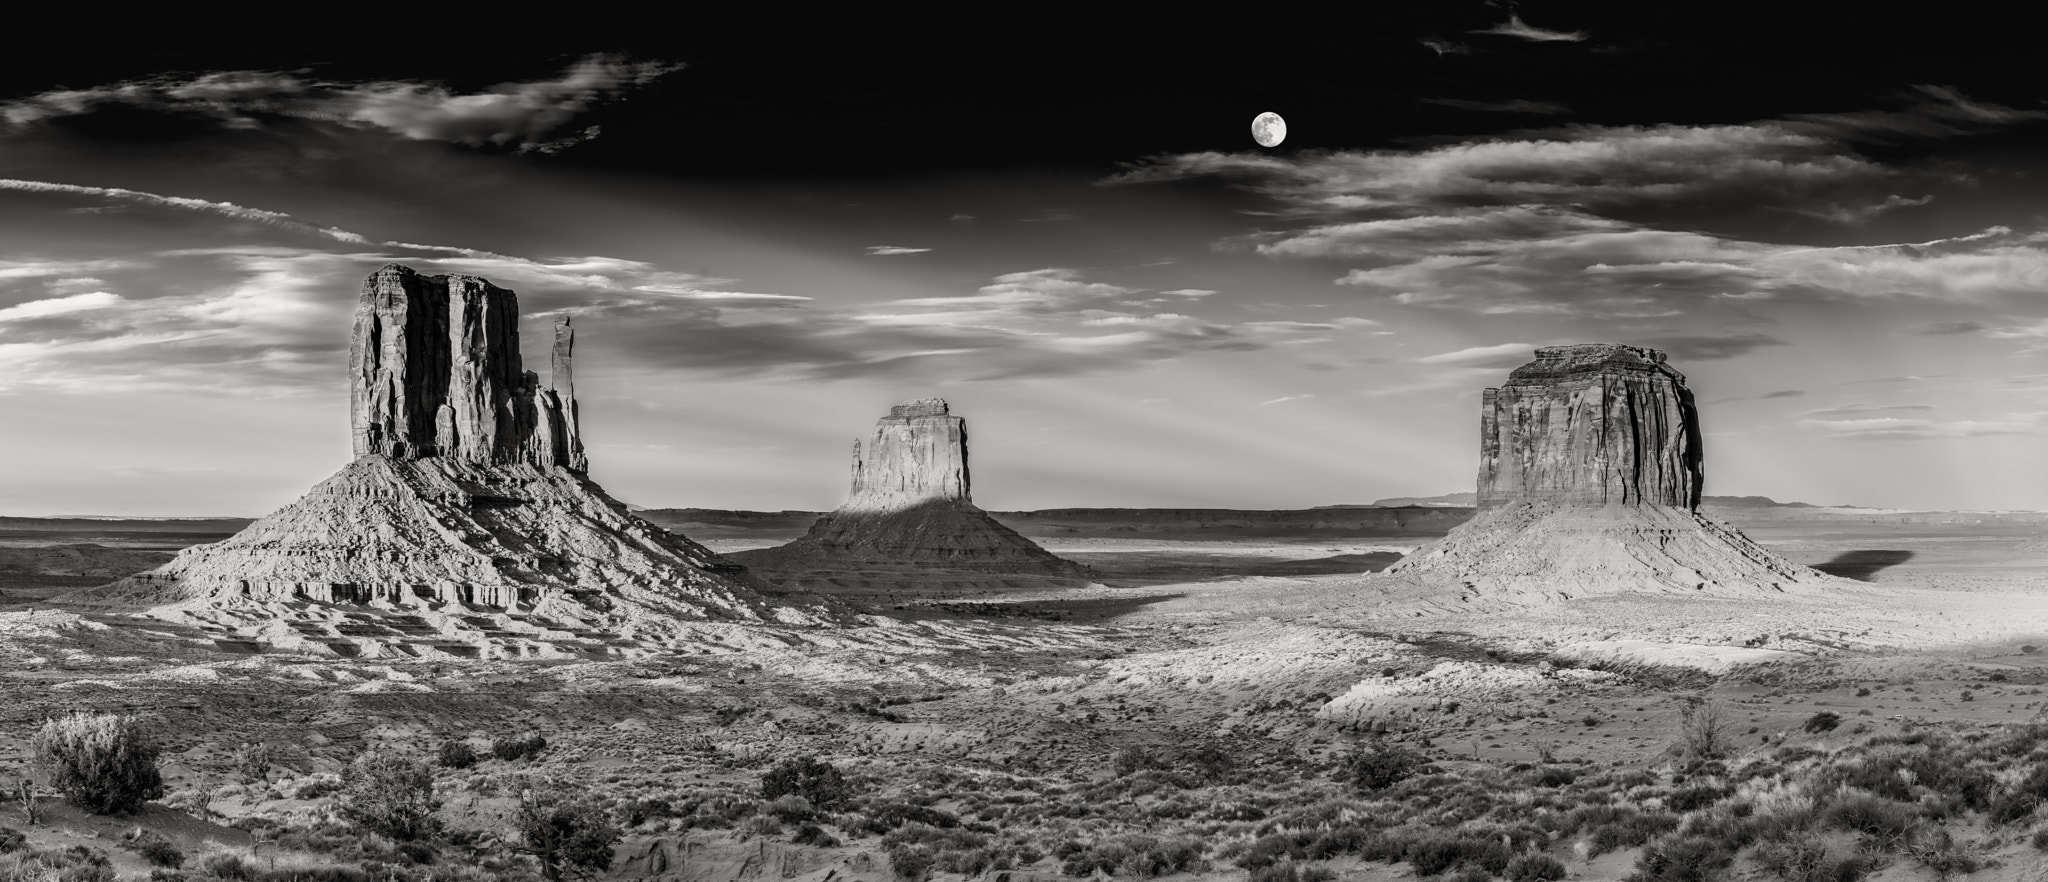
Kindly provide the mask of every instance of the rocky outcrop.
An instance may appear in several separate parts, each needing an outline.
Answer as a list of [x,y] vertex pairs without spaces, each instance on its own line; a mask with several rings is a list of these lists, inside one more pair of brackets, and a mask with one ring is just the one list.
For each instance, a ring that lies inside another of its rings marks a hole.
[[897,406],[879,420],[870,438],[854,443],[851,492],[845,505],[817,520],[803,537],[780,547],[733,553],[731,558],[782,584],[809,584],[829,579],[821,574],[851,567],[871,572],[896,568],[1084,579],[1090,575],[1086,567],[1057,557],[989,516],[971,501],[965,420],[950,413],[947,402],[932,397]]
[[1382,577],[1452,585],[1464,598],[1542,602],[1605,594],[1682,592],[1721,595],[1768,594],[1836,584],[1824,574],[1782,559],[1730,526],[1698,511],[1703,481],[1701,430],[1692,394],[1660,351],[1611,343],[1539,348],[1536,361],[1512,372],[1506,385],[1483,393],[1477,516],[1387,569]]
[[541,388],[537,375],[522,369],[514,292],[469,275],[424,276],[396,264],[381,268],[364,282],[351,343],[352,431],[356,456],[379,455],[402,461],[436,457],[487,465],[520,462],[582,470],[585,466],[575,416],[570,367],[573,333],[565,316],[556,327],[552,388]]
[[755,592],[742,569],[689,540],[639,519],[587,478],[570,373],[573,332],[565,318],[555,325],[552,387],[520,368],[516,295],[477,277],[425,276],[392,264],[369,276],[361,291],[351,355],[354,461],[299,499],[221,542],[184,549],[169,564],[71,599],[164,604],[152,613],[218,622],[208,611],[224,607],[286,617],[308,604],[404,611],[444,638],[476,629],[503,630],[512,615],[545,620],[549,630],[657,640],[680,620],[817,622],[811,615],[775,606]]
[[1574,505],[1649,504],[1696,508],[1700,500],[1702,464],[1697,409],[1681,374],[1667,365],[1664,352],[1619,344],[1580,344],[1537,349],[1537,360],[1514,370],[1503,387],[1483,391],[1477,503],[1484,509],[1514,500],[1552,501]]

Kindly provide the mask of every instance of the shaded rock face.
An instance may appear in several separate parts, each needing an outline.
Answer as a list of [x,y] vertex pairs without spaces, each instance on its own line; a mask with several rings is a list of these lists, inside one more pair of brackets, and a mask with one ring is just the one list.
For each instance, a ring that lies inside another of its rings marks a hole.
[[733,553],[730,558],[762,571],[771,579],[803,569],[892,566],[1086,579],[1087,568],[1054,555],[988,515],[971,502],[965,419],[951,414],[944,399],[927,398],[896,406],[878,421],[870,439],[854,443],[851,492],[845,505],[817,520],[804,537],[780,547]]
[[1616,344],[1581,344],[1538,349],[1537,360],[1512,372],[1507,383],[1483,394],[1477,516],[1385,570],[1383,576],[1454,586],[1462,600],[1556,601],[1591,595],[1676,593],[1745,596],[1838,585],[1838,580],[1781,558],[1698,509],[1703,483],[1699,419],[1692,394],[1660,351]]
[[[640,520],[586,477],[570,373],[573,333],[565,318],[555,326],[554,388],[541,388],[534,374],[521,370],[514,293],[468,276],[424,276],[393,264],[367,278],[359,304],[352,350],[354,461],[295,501],[219,543],[190,547],[158,569],[67,598],[79,602],[162,604],[150,614],[262,630],[266,617],[243,614],[253,606],[293,625],[277,634],[302,643],[326,632],[301,628],[308,602],[399,610],[435,641],[491,641],[478,633],[534,632],[569,639],[663,639],[687,620],[820,622],[808,613],[771,605],[755,591],[744,570],[688,539]],[[345,625],[335,638],[375,632],[373,625]]]
[[571,371],[573,332],[564,316],[556,326],[552,388],[541,388],[537,375],[522,369],[518,338],[516,294],[477,277],[456,275],[425,276],[395,264],[371,274],[362,289],[351,346],[351,422],[355,454],[409,460],[438,456],[482,464],[526,463],[583,470],[586,466],[577,425]]
[[1504,386],[1483,392],[1478,502],[1482,508],[1520,500],[1599,505],[1611,502],[1697,508],[1702,486],[1701,440],[1696,406],[1682,375],[1667,365],[1664,352],[1619,344],[1580,344],[1537,349],[1537,361],[1514,370]]

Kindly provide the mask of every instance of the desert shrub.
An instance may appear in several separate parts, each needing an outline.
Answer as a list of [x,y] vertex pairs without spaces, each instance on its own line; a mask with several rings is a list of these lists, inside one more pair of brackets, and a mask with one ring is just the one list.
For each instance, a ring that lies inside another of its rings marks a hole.
[[1254,871],[1250,875],[1249,882],[1334,882],[1336,874],[1328,868],[1314,865],[1298,866],[1290,861]]
[[338,776],[320,775],[299,780],[292,793],[294,798],[304,800],[317,799],[340,791],[343,786]]
[[25,849],[27,845],[26,837],[21,831],[6,827],[0,827],[0,856]]
[[165,788],[156,764],[158,747],[131,716],[79,713],[47,721],[32,738],[33,761],[47,772],[52,786],[81,807],[95,814],[127,814],[139,809],[148,800],[164,796]]
[[614,847],[622,834],[596,800],[587,795],[550,788],[542,789],[526,788],[521,791],[512,822],[525,852],[534,856],[541,865],[544,876],[551,882],[559,882],[567,873],[578,870],[604,871],[609,869]]
[[223,880],[251,880],[257,877],[258,869],[243,859],[241,855],[229,851],[207,855],[201,865],[206,875]]
[[1554,766],[1546,766],[1538,771],[1534,777],[1533,782],[1536,786],[1554,788],[1567,786],[1575,782],[1579,776],[1578,770],[1566,767]]
[[175,869],[183,865],[185,858],[184,853],[161,835],[154,832],[138,829],[125,836],[121,846],[134,851],[145,860],[155,866]]
[[791,840],[795,844],[825,848],[836,847],[842,843],[815,823],[805,823],[798,828]]
[[1130,746],[1117,750],[1112,757],[1112,769],[1118,777],[1130,776],[1140,771],[1166,768],[1166,763],[1155,751],[1143,746]]
[[2038,805],[2048,798],[2048,764],[2035,766],[2027,778],[2015,783],[1993,801],[1988,811],[1991,820],[1995,823],[2005,824],[2023,820],[2031,816]]
[[1176,758],[1176,762],[1182,769],[1195,773],[1208,782],[1218,782],[1226,778],[1235,770],[1238,758],[1230,751],[1214,743],[1204,742],[1181,752]]
[[1865,834],[1880,842],[1897,845],[1922,824],[1920,814],[1916,808],[1869,793],[1848,792],[1841,797],[1826,811],[1825,820],[1832,826]]
[[786,795],[801,796],[818,810],[833,811],[843,808],[851,798],[851,790],[843,774],[839,769],[812,756],[804,756],[782,761],[761,776],[761,798],[773,800]]
[[1369,745],[1356,746],[1342,762],[1336,778],[1366,791],[1383,790],[1418,773],[1427,767],[1427,759],[1410,750],[1381,742],[1375,742]]
[[1680,752],[1685,759],[1704,761],[1723,758],[1731,752],[1729,724],[1725,710],[1717,701],[1690,703],[1681,711],[1680,734]]
[[1706,882],[1722,878],[1723,872],[1733,862],[1735,851],[1726,844],[1704,836],[1673,835],[1659,838],[1648,843],[1638,858],[1633,873],[1627,878],[1628,882]]
[[1113,877],[1148,878],[1202,868],[1203,850],[1199,839],[1184,837],[1164,838],[1141,834],[1120,834],[1086,845],[1069,842],[1056,849],[1055,856],[1062,858],[1061,873],[1071,876],[1088,876],[1100,871]]
[[545,738],[537,732],[530,732],[523,735],[508,735],[494,739],[491,745],[492,755],[501,760],[510,761],[536,756],[548,746]]
[[1517,857],[1507,865],[1504,875],[1511,882],[1553,882],[1564,879],[1566,875],[1566,869],[1562,863],[1547,855],[1538,853],[1528,853]]
[[1676,789],[1665,798],[1665,806],[1672,811],[1681,812],[1691,812],[1705,807],[1728,797],[1733,793],[1733,787],[1698,784]]
[[1504,873],[1515,855],[1506,844],[1490,836],[1474,836],[1437,830],[1428,832],[1408,841],[1404,854],[1418,876],[1434,876],[1463,864],[1479,867],[1489,874],[1496,875]]
[[1929,826],[1918,830],[1905,844],[1901,851],[1937,876],[1938,880],[1945,880],[1955,875],[1975,872],[1982,864],[1960,844],[1956,842],[1946,829]]
[[1626,848],[1631,848],[1647,844],[1652,838],[1675,829],[1680,821],[1676,815],[1666,812],[1630,812],[1593,829],[1588,838],[1589,854],[1593,856]]
[[252,743],[244,742],[235,751],[233,757],[237,772],[244,782],[260,782],[266,779],[269,772],[278,759],[278,750],[272,745],[265,742]]
[[815,820],[818,813],[807,799],[797,794],[789,793],[777,797],[767,805],[765,811],[779,820],[790,823],[801,823]]
[[2030,840],[2030,845],[2037,850],[2048,851],[2048,827],[2040,830],[2035,831]]
[[342,772],[340,790],[335,797],[335,811],[341,818],[360,827],[400,840],[410,840],[438,833],[439,823],[434,814],[440,805],[433,792],[433,773],[429,767],[397,756],[365,752],[357,756]]
[[840,826],[850,832],[863,835],[875,835],[884,834],[910,822],[920,823],[944,829],[961,825],[958,817],[942,810],[898,802],[889,802],[870,808],[856,820]]
[[74,846],[63,850],[40,850],[22,849],[0,856],[0,879],[9,882],[114,882],[117,878],[105,853],[82,846]]
[[914,882],[924,879],[929,873],[935,863],[935,859],[929,847],[908,843],[898,843],[884,850],[889,859],[892,870],[897,878]]
[[1754,857],[1759,868],[1787,882],[1857,882],[1875,868],[1868,857],[1861,855],[1840,856],[1833,854],[1821,837],[1809,833],[1763,844],[1756,849]]
[[1830,711],[1823,711],[1815,714],[1807,719],[1802,725],[1802,731],[1812,734],[1824,733],[1833,730],[1839,726],[1841,720],[1840,715]]
[[465,769],[474,765],[480,759],[471,745],[465,740],[450,740],[441,744],[437,759],[439,766],[454,769]]

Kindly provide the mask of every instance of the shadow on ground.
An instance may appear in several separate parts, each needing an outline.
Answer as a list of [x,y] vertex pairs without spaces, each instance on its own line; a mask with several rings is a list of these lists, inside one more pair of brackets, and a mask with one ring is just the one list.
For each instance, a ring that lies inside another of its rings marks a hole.
[[1197,581],[1224,580],[1263,576],[1278,577],[1371,573],[1381,570],[1402,558],[1401,553],[1371,552],[1362,554],[1343,554],[1317,558],[1288,560],[1265,557],[1215,555],[1197,559],[1176,555],[1071,553],[1066,556],[1089,565],[1103,578],[1111,580],[1145,580]]
[[1813,569],[1834,576],[1874,583],[1877,572],[1901,564],[1915,557],[1915,553],[1907,550],[1885,550],[1863,549],[1842,552],[1830,561],[1813,565]]

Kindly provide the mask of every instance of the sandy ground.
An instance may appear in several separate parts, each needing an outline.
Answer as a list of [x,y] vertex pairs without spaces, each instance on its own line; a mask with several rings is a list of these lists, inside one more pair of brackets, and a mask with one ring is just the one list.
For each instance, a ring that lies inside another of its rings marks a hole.
[[[2048,697],[2048,554],[2020,554],[2024,531],[1914,525],[1804,523],[1746,527],[1751,537],[1795,561],[1849,575],[1830,591],[1742,600],[1669,596],[1593,598],[1535,607],[1464,601],[1374,575],[1413,546],[1382,541],[1060,539],[1046,547],[1097,569],[1103,580],[1083,588],[925,597],[875,610],[887,618],[849,634],[724,641],[631,659],[498,662],[339,659],[294,652],[222,652],[203,632],[94,612],[50,610],[38,602],[73,580],[1,575],[0,781],[24,768],[26,733],[45,716],[84,706],[144,713],[169,737],[173,789],[204,790],[227,780],[232,748],[247,740],[290,744],[301,773],[332,772],[359,749],[423,750],[444,739],[536,728],[560,746],[552,768],[570,775],[675,768],[690,782],[750,782],[772,758],[814,751],[907,779],[922,770],[963,768],[1104,777],[1115,749],[1210,739],[1277,762],[1323,762],[1368,730],[1460,762],[1579,761],[1646,768],[1668,759],[1686,698],[1716,698],[1730,708],[1744,749],[1846,743],[1913,724],[1962,725],[2041,720]],[[872,844],[812,851],[703,830],[687,834],[637,833],[621,846],[618,878],[697,856],[685,878],[888,879]],[[1619,879],[1630,858],[1567,861],[1576,879]],[[189,819],[163,825],[194,843],[233,840],[233,831]],[[225,800],[215,811],[273,814],[309,805]],[[452,819],[489,824],[493,803],[473,799],[449,809]],[[1845,719],[1835,733],[1802,733],[1801,723],[1824,709]],[[1393,869],[1344,865],[1343,879],[1400,878]],[[51,843],[111,835],[84,822]],[[714,551],[777,544],[774,540],[711,540]],[[1012,875],[1012,882],[1058,877],[1044,865]],[[1226,867],[1203,878],[1244,878]]]

